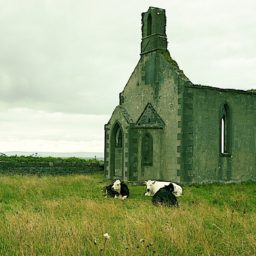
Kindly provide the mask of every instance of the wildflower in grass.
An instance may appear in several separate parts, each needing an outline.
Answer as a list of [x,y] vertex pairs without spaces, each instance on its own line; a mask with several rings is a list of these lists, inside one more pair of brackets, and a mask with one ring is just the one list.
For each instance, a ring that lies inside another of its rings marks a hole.
[[106,244],[107,240],[111,239],[110,238],[110,235],[107,233],[106,233],[102,236],[105,238],[104,245],[102,249],[100,251],[101,254],[99,255],[104,255],[106,248]]
[[94,245],[97,245],[97,241],[98,240],[94,239]]
[[108,233],[106,233],[103,235],[105,239],[106,240],[110,239],[110,237]]
[[144,239],[140,239],[140,243],[144,243],[146,241]]

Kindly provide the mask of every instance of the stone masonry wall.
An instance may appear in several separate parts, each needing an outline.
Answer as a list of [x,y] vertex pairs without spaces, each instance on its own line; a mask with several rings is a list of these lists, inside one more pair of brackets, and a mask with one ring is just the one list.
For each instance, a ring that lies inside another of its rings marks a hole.
[[[193,138],[191,161],[192,166],[191,181],[194,182],[233,181],[239,181],[256,180],[256,94],[233,90],[227,90],[209,87],[195,86],[187,87],[187,94],[193,104],[189,106],[184,105],[186,115],[193,109],[192,116],[188,119],[187,127],[189,127],[192,119],[193,128],[191,131]],[[221,127],[220,123],[221,115],[221,109],[226,103],[230,111],[230,128],[229,135],[230,150],[229,154],[222,154],[220,148]],[[186,145],[188,150],[190,145]]]

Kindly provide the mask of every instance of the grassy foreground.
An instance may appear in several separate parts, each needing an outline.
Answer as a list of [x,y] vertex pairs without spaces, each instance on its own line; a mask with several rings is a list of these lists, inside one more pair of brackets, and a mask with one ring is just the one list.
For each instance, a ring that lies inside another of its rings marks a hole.
[[[62,176],[52,177],[22,176],[0,176],[0,255],[87,255],[128,255],[132,256],[143,255],[219,255],[256,255],[256,183],[242,184],[191,186],[184,186],[184,196],[179,199],[180,208],[170,208],[156,207],[152,205],[149,197],[143,196],[145,188],[141,186],[129,186],[131,195],[129,199],[124,201],[116,199],[104,198],[101,190],[104,185],[109,183],[99,174],[92,175]],[[109,233],[110,239],[104,238],[105,233]]]

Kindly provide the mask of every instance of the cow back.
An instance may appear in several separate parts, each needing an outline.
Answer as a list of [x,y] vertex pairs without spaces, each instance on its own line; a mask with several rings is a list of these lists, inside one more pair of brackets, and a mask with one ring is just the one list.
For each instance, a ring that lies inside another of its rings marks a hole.
[[170,207],[171,206],[178,206],[178,202],[177,199],[174,194],[170,191],[169,186],[165,186],[167,187],[160,188],[153,196],[152,199],[152,203],[155,205],[161,205]]

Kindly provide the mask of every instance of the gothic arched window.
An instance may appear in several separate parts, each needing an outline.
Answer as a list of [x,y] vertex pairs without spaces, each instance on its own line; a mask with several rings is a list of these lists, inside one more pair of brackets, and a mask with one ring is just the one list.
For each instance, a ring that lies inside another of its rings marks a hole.
[[152,18],[151,14],[149,14],[147,20],[147,36],[150,36],[152,33]]
[[148,133],[146,133],[142,139],[142,164],[145,166],[152,166],[153,164],[153,140],[152,136]]
[[230,116],[230,112],[229,108],[227,104],[224,104],[224,105],[221,112],[220,125],[220,153],[223,154],[230,154],[231,144],[231,137]]
[[115,136],[115,147],[119,147],[119,148],[123,146],[123,137],[121,127],[118,125]]

